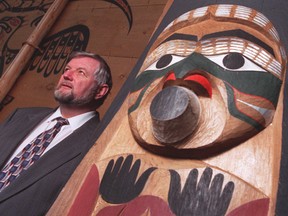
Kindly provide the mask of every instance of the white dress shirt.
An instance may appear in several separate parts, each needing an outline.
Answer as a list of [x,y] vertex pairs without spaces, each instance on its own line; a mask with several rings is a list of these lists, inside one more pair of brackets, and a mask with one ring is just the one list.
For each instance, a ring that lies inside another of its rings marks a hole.
[[[45,150],[42,155],[44,154],[68,136],[74,131],[85,123],[96,115],[96,111],[92,111],[76,116],[66,119],[69,121],[69,125],[65,125],[61,127],[61,129],[54,138],[49,145]],[[53,127],[57,122],[58,121],[51,121],[54,119],[58,117],[63,117],[61,114],[59,107],[55,112],[42,121],[23,141],[18,147],[11,157],[10,158],[8,162],[10,162],[18,153],[22,151],[22,149],[34,139],[41,133]]]

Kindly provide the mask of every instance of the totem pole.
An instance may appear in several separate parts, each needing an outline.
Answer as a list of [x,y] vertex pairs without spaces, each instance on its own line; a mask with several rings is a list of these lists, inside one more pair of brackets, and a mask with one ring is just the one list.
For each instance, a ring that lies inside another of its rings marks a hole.
[[[173,1],[134,70],[135,78],[130,83],[130,92],[118,111],[77,170],[56,204],[51,214],[63,211],[70,215],[77,215],[79,211],[87,215],[205,215],[210,216],[217,215],[274,215],[276,211],[280,215],[287,210],[276,203],[281,201],[281,192],[277,193],[280,174],[281,152],[286,141],[282,139],[283,105],[283,95],[287,58],[281,36],[287,34],[275,20],[279,20],[284,13],[283,5],[271,2],[255,1]],[[287,10],[287,3],[282,1]],[[276,19],[273,15],[279,14]],[[68,195],[74,198],[67,199]]]

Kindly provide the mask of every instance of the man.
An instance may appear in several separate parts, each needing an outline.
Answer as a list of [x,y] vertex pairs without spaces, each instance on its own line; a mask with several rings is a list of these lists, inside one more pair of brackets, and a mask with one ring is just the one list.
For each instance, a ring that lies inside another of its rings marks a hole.
[[[38,215],[44,215],[49,209],[65,184],[90,147],[95,143],[93,137],[100,119],[96,110],[104,101],[112,87],[112,80],[109,67],[105,61],[99,56],[91,53],[83,52],[73,52],[69,58],[67,64],[54,93],[55,98],[59,103],[58,109],[44,108],[33,108],[17,109],[0,127],[0,215],[23,215],[27,216]],[[56,126],[60,121],[56,123],[61,116],[61,125]],[[44,131],[45,135],[36,136]],[[42,141],[33,142],[38,139]]]

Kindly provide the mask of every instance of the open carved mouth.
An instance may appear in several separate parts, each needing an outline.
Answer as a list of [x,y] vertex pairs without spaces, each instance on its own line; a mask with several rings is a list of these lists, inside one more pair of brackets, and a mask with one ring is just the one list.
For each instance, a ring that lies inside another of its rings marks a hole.
[[191,74],[191,73],[183,78],[180,79],[176,77],[174,72],[170,73],[169,73],[165,80],[164,87],[164,88],[168,86],[182,86],[187,88],[194,92],[196,95],[206,97],[212,98],[212,89],[211,84],[207,78],[203,75],[199,73],[195,73]]

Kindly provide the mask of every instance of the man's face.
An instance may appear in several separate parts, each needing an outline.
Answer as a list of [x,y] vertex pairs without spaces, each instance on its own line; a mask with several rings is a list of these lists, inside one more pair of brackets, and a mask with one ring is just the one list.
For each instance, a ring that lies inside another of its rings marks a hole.
[[88,57],[76,57],[71,60],[66,66],[64,72],[59,81],[54,94],[55,98],[59,103],[72,105],[81,106],[89,104],[95,100],[95,96],[98,89],[97,81],[95,80],[94,75],[95,71],[97,71],[100,65],[98,61],[92,58]]

